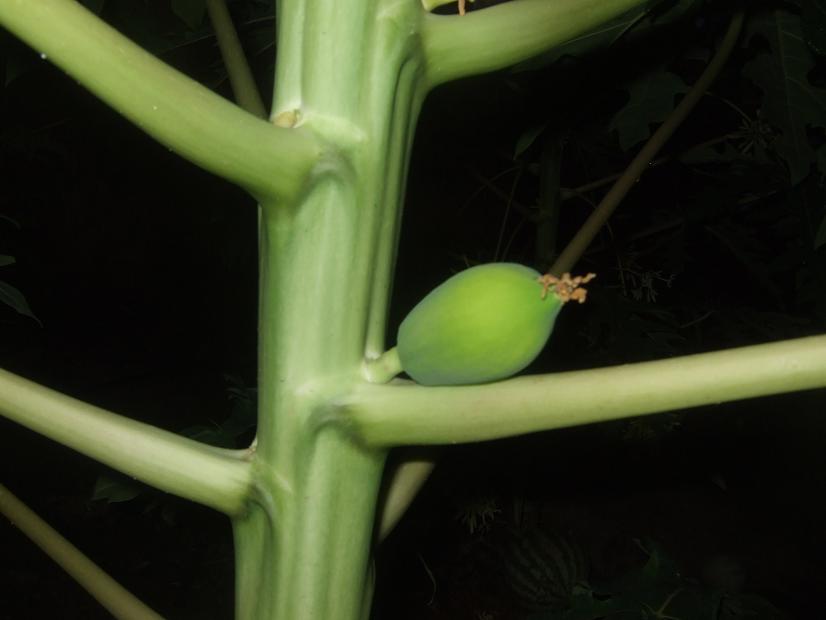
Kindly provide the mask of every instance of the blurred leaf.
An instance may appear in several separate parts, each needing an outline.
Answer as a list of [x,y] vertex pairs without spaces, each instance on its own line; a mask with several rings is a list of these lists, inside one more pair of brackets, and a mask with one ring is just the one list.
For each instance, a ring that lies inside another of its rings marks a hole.
[[232,403],[232,413],[221,425],[225,433],[233,438],[233,447],[237,446],[239,442],[245,440],[245,436],[254,430],[257,424],[257,389],[246,387],[239,378],[229,375],[224,375],[225,380],[232,386],[227,388]]
[[219,426],[194,425],[183,429],[179,432],[185,436],[203,443],[218,447],[227,448],[235,448],[235,437]]
[[729,164],[739,159],[743,159],[743,154],[739,151],[731,144],[727,142],[720,145],[703,145],[689,150],[679,156],[679,161],[685,164],[690,165],[719,164]]
[[274,37],[275,32],[274,19],[273,15],[264,15],[250,20],[245,24],[239,24],[239,28],[244,26],[244,47],[251,58],[256,57],[274,47],[275,42]]
[[253,430],[256,426],[256,412],[254,403],[236,403],[233,409],[233,413],[222,425],[225,433],[233,440],[233,447],[235,447],[236,441],[245,434]]
[[682,18],[691,11],[702,5],[705,0],[651,0],[644,8],[635,10],[635,20],[618,36],[623,37],[630,32],[646,33],[652,26],[661,26],[675,21]]
[[598,599],[594,597],[592,592],[584,592],[572,597],[570,608],[564,610],[544,611],[528,616],[527,620],[598,620],[604,618],[614,618],[615,614],[627,611],[632,612],[639,608],[619,598]]
[[111,504],[128,502],[140,498],[141,511],[143,515],[156,515],[168,526],[176,525],[178,506],[175,499],[170,496],[159,494],[155,489],[116,471],[107,473],[101,474],[96,480],[91,498],[92,501],[104,501]]
[[0,214],[0,221],[4,221],[7,222],[17,229],[19,230],[21,227],[20,223],[13,219],[13,218],[3,215]]
[[744,69],[744,73],[764,92],[762,113],[766,120],[782,132],[775,142],[775,148],[788,165],[793,186],[803,180],[808,174],[812,163],[816,161],[816,152],[808,142],[807,126],[823,128],[826,115],[826,89],[815,87],[809,82],[809,74],[814,67],[814,58],[803,37],[800,17],[787,11],[773,10],[758,14],[749,22],[748,29],[750,36],[760,35],[768,41],[771,52],[758,54]]
[[656,543],[649,539],[640,542],[640,546],[650,555],[640,574],[640,584],[645,586],[660,582],[673,583],[679,581],[679,573],[675,563],[670,557],[666,555],[661,547]]
[[195,30],[201,25],[204,19],[205,9],[205,0],[171,0],[171,6],[173,11],[180,19],[184,21],[190,29]]
[[726,595],[721,602],[719,616],[719,620],[736,620],[740,619],[757,620],[788,620],[789,616],[765,599],[757,595],[750,594]]
[[826,55],[826,0],[800,0],[800,4],[802,12],[802,19],[804,39],[811,49],[821,55]]
[[23,294],[15,287],[5,282],[0,281],[0,302],[11,307],[20,314],[30,317],[42,326],[42,324],[38,317],[32,312]]
[[522,133],[517,140],[514,150],[513,159],[517,158],[528,149],[529,149],[546,128],[546,124],[536,126],[532,127]]
[[[572,598],[569,606],[566,610],[543,611],[529,616],[527,620],[639,620],[643,618],[667,618],[691,620],[701,618],[734,620],[741,617],[754,619],[779,620],[783,616],[762,615],[763,610],[777,612],[776,608],[760,597],[731,596],[718,589],[698,585],[687,581],[680,576],[673,561],[653,542],[647,541],[642,545],[650,555],[644,567],[630,571],[610,593],[580,592]],[[722,611],[727,609],[741,611],[740,615],[723,615]]]
[[130,501],[139,496],[144,490],[141,484],[125,476],[121,475],[102,474],[97,479],[95,483],[92,495],[92,500],[103,500],[109,503],[116,503]]
[[731,225],[720,224],[715,226],[706,226],[706,230],[719,241],[766,292],[778,299],[783,299],[783,294],[779,287],[770,279],[769,275],[771,271],[761,258],[761,245],[752,235],[749,230]]
[[616,113],[609,125],[609,130],[617,130],[621,149],[627,150],[650,137],[650,124],[661,122],[670,114],[674,107],[675,95],[686,92],[687,87],[679,77],[662,69],[641,76],[628,85],[630,98],[624,107]]
[[[157,55],[165,55],[190,43],[195,38],[194,29],[187,20],[178,13],[174,2],[135,2],[135,0],[107,0],[106,10],[104,16],[108,23],[151,53]],[[196,18],[186,12],[182,6],[181,10],[191,21]],[[166,61],[174,65],[176,59],[165,58]],[[212,36],[211,32],[204,31],[203,36]]]
[[0,254],[0,267],[1,267],[13,264],[17,261],[15,259],[13,256],[5,255]]

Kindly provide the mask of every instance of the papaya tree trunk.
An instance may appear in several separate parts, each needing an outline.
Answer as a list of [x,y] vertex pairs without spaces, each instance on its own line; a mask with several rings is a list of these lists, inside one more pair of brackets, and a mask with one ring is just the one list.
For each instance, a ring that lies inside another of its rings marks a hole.
[[235,520],[238,619],[277,619],[349,620],[367,616],[371,594],[368,576],[375,503],[386,453],[361,446],[324,405],[362,380],[362,362],[384,351],[384,329],[405,178],[416,117],[425,92],[424,67],[416,27],[422,11],[416,3],[381,0],[346,4],[335,0],[288,0],[279,3],[279,31],[273,121],[280,126],[310,128],[329,147],[295,204],[263,202],[260,207],[259,421],[255,460],[256,495],[247,512]]

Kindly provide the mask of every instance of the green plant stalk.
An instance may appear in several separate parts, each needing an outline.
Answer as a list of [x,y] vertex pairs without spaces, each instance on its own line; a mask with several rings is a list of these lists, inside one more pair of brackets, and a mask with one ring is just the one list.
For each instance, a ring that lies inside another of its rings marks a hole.
[[388,476],[387,492],[378,517],[378,532],[381,541],[389,534],[400,519],[434,469],[437,455],[433,447],[425,450],[418,449],[413,453],[405,455]]
[[35,2],[0,0],[0,24],[20,38],[47,59],[63,69],[101,99],[167,147],[196,164],[245,188],[262,200],[266,197],[287,200],[302,188],[310,170],[321,156],[319,143],[306,132],[288,131],[257,118],[170,67],[127,39],[74,0],[39,0]]
[[423,25],[422,36],[428,63],[428,77],[432,86],[462,77],[502,69],[531,58],[591,30],[596,26],[638,6],[644,4],[645,0],[515,0],[461,16],[428,15]]
[[26,506],[0,483],[0,514],[4,515],[69,574],[99,602],[117,618],[128,620],[162,620],[160,616],[124,588]]
[[[329,417],[329,401],[365,382],[362,365],[369,352],[384,349],[384,329],[403,187],[417,113],[424,97],[424,63],[416,32],[423,11],[415,3],[384,0],[344,3],[339,0],[286,0],[278,4],[279,48],[273,118],[290,118],[295,131],[307,131],[328,146],[299,200],[289,205],[264,203],[260,206],[259,421],[254,471],[256,491],[247,513],[233,522],[237,542],[238,618],[271,619],[353,620],[367,616],[370,597],[370,556],[375,508],[386,452],[365,447]],[[252,576],[254,588],[244,583]]]
[[206,0],[206,8],[216,36],[223,61],[226,68],[234,96],[240,107],[259,118],[266,118],[267,113],[228,10],[225,0]]
[[533,432],[561,428],[728,401],[826,387],[826,335],[803,338],[655,361],[549,375],[525,376],[489,384],[455,387],[423,387],[402,380],[385,385],[366,385],[339,403],[340,413],[352,423],[353,431],[369,446],[384,447],[405,444],[447,444],[489,440]]
[[129,475],[161,489],[231,514],[241,511],[251,483],[251,465],[244,460],[246,452],[219,449],[153,426],[136,421],[81,401],[0,369],[0,412],[9,419]]

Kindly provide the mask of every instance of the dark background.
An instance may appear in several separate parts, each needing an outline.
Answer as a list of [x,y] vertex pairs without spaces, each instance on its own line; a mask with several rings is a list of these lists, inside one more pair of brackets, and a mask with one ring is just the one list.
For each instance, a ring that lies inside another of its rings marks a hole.
[[[246,385],[254,399],[257,283],[255,205],[244,193],[181,160],[122,120],[75,83],[4,34],[6,85],[0,93],[0,216],[0,252],[17,258],[0,276],[22,292],[40,323],[0,304],[0,367],[103,407],[176,431],[199,425],[219,428],[239,404],[230,388]],[[617,581],[646,561],[639,545],[661,548],[690,588],[721,588],[769,602],[789,618],[825,618],[824,393],[811,391],[439,451],[440,466],[407,516],[379,551],[376,618],[524,618],[530,612],[497,571],[514,531],[528,526],[575,538],[589,559],[591,583]],[[817,168],[795,185],[771,144],[778,131],[753,129],[750,150],[732,101],[753,120],[763,100],[741,71],[762,50],[759,37],[737,50],[716,86],[666,148],[670,160],[649,170],[576,269],[597,272],[587,304],[563,312],[548,348],[528,371],[550,372],[667,357],[825,332],[824,251],[816,242],[824,207],[822,177]],[[437,90],[426,103],[413,156],[388,341],[406,312],[440,281],[468,265],[502,259],[544,268],[536,238],[543,151],[553,139],[562,141],[561,185],[571,189],[622,170],[636,150],[624,151],[608,122],[629,101],[628,80],[659,69],[650,60],[668,55],[668,69],[691,84],[705,65],[688,50],[711,46],[728,20],[719,2],[609,52],[542,68],[471,79]],[[0,418],[0,481],[137,595],[171,619],[232,617],[232,548],[228,520],[204,508],[147,490],[132,501],[113,503],[92,497],[102,466]],[[108,615],[12,526],[0,526],[0,618],[102,618]],[[103,14],[176,66],[227,95],[209,32],[189,29],[166,8],[111,1]],[[233,5],[257,70],[267,76],[273,50],[259,43],[262,29],[272,28],[263,5],[239,2]],[[562,203],[557,247],[561,247],[592,210],[605,188]],[[691,159],[689,147],[716,138],[717,158]],[[813,88],[824,85],[822,59],[807,76]],[[516,156],[516,145],[539,126],[546,128]],[[815,147],[823,143],[822,124],[805,136]],[[723,565],[725,575],[716,580],[709,568]],[[148,38],[157,25],[167,38]]]

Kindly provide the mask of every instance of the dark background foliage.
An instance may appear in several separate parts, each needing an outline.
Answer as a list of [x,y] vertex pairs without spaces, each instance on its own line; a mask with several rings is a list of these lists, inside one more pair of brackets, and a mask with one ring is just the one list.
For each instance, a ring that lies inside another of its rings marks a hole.
[[[742,607],[716,617],[750,617],[821,618],[826,577],[824,514],[824,393],[820,390],[444,450],[434,478],[379,554],[376,618],[525,618],[531,611],[500,572],[516,533],[536,528],[573,538],[588,558],[588,582],[604,604],[635,592],[639,605],[631,615],[569,615],[545,610],[545,617],[637,617],[662,603],[669,592],[723,592]],[[0,282],[22,294],[27,305],[0,305],[0,366],[100,406],[223,444],[250,436],[244,423],[255,397],[256,207],[242,192],[182,161],[139,132],[46,62],[4,33],[5,78],[0,97],[0,253],[16,260],[0,268]],[[576,269],[598,273],[587,304],[564,311],[548,348],[529,372],[548,372],[661,358],[826,332],[824,189],[826,104],[822,1],[754,2],[740,46],[713,88],[627,199]],[[659,2],[651,14],[631,16],[544,59],[510,71],[441,87],[425,104],[413,156],[388,341],[404,314],[435,285],[464,266],[495,260],[518,261],[544,270],[609,187],[588,185],[619,172],[703,69],[729,19],[732,2]],[[0,480],[128,587],[170,618],[229,618],[232,612],[232,549],[227,520],[205,509],[129,485],[88,460],[0,418]],[[201,1],[97,0],[90,8],[181,70],[229,96]],[[0,527],[0,618],[97,618],[106,614],[15,529]],[[230,3],[265,94],[271,89],[273,8],[267,1]],[[639,586],[622,580],[660,554],[676,567]],[[708,607],[687,605],[682,612],[665,610],[684,620]],[[548,182],[559,174],[562,192],[548,192]]]

